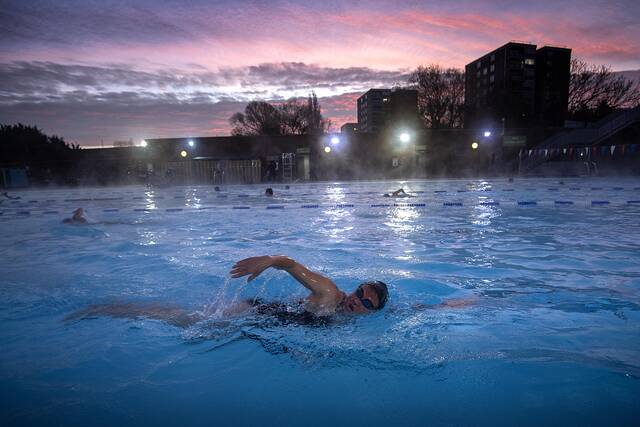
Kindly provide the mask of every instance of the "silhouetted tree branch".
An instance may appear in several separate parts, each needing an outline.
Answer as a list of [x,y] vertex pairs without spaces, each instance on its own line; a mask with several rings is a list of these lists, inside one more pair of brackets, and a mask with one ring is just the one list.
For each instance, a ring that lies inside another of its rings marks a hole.
[[230,123],[233,127],[232,135],[294,135],[323,133],[329,128],[329,121],[322,118],[320,106],[315,93],[311,92],[306,102],[296,99],[291,99],[281,104],[273,105],[263,101],[253,101],[246,106],[244,113],[235,113],[230,119]]
[[571,71],[568,108],[569,118],[573,120],[582,120],[587,121],[596,120],[617,109],[633,107],[640,104],[640,89],[639,85],[621,75],[615,75],[608,66],[589,64],[580,59],[571,59]]
[[444,128],[457,128],[462,127],[463,121],[464,93],[464,71],[453,68],[444,69],[438,65],[430,65],[426,67],[420,66],[409,76],[409,85],[418,90],[418,107],[425,126],[435,129]]

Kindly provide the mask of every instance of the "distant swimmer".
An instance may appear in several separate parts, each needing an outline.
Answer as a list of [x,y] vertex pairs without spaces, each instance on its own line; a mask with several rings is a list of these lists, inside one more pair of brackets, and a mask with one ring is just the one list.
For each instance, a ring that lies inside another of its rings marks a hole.
[[274,195],[273,189],[271,188],[267,188],[265,191],[265,196],[269,197],[273,197]]
[[67,218],[63,220],[63,223],[74,224],[87,224],[88,222],[87,218],[85,217],[85,213],[83,209],[84,208],[77,208],[77,209],[73,211],[73,214],[71,218]]
[[19,196],[12,196],[7,193],[9,192],[2,192],[2,196],[3,196],[8,199],[13,200],[18,200],[22,198]]
[[402,197],[416,197],[405,192],[403,188],[401,188],[391,193],[385,193],[384,196],[385,197],[404,198]]

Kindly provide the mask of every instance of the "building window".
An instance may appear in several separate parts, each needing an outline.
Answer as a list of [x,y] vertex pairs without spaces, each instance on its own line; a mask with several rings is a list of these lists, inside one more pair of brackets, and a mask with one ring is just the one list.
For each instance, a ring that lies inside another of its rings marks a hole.
[[479,69],[481,67],[481,63],[479,60],[476,64],[476,68]]
[[487,68],[484,68],[483,71],[483,75],[486,75],[487,73]]
[[494,72],[495,68],[495,64],[491,64],[490,69],[491,72]]
[[489,80],[492,84],[493,83],[495,79],[494,76],[495,75],[491,75]]
[[527,65],[535,65],[535,59],[531,58],[527,58],[524,60],[524,64]]
[[491,54],[491,61],[494,62],[495,60],[495,54]]

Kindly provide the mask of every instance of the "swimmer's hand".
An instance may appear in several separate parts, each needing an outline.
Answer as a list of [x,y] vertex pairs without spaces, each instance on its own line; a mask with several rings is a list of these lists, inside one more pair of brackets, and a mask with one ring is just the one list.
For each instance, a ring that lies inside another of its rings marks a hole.
[[232,268],[230,272],[233,278],[237,278],[249,275],[247,282],[254,280],[257,277],[267,268],[274,266],[274,257],[268,256],[259,256],[257,257],[250,257],[237,262]]

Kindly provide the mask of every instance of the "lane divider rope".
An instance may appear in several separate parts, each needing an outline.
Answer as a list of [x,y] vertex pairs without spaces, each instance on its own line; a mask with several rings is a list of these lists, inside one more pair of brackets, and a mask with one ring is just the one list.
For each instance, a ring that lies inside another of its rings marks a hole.
[[[36,199],[30,200],[12,200],[10,204],[30,203],[52,203],[61,201],[66,202],[86,202],[107,201],[130,200],[144,200],[146,196],[136,196],[132,197],[86,197],[40,200]],[[426,194],[431,192],[435,194],[479,193],[496,192],[513,192],[517,189],[509,188],[501,189],[486,189],[470,190],[466,189],[448,190],[437,190],[427,191],[421,190],[413,191],[412,194]],[[194,198],[199,199],[209,198],[209,196],[221,199],[232,197],[242,198],[257,197],[264,197],[259,194],[218,194],[214,195],[202,194],[184,195],[186,194],[174,194],[173,199],[177,200]],[[556,192],[566,188],[571,191],[581,191],[581,187],[550,187],[545,189],[531,188],[525,188],[524,191],[547,191]],[[609,190],[618,191],[630,190],[635,191],[640,190],[640,187],[613,187]],[[346,195],[381,194],[378,192],[368,192],[348,192],[340,193]],[[294,196],[316,196],[320,195],[316,193],[303,193],[299,194],[287,193],[282,193]],[[604,187],[585,187],[584,190],[591,191],[597,191],[608,190]],[[155,200],[163,200],[166,196],[159,195],[147,196]],[[326,197],[332,193],[323,193]],[[128,190],[125,194],[132,194]]]
[[[502,206],[507,207],[535,207],[539,206],[546,207],[579,206],[586,207],[609,206],[640,206],[640,199],[619,201],[603,200],[582,200],[578,201],[566,200],[533,200],[511,201],[480,201],[472,203],[467,203],[456,201],[452,202],[414,203],[370,203],[356,204],[352,203],[334,204],[284,204],[255,206],[247,205],[202,206],[159,208],[140,207],[128,208],[109,208],[99,209],[104,213],[119,213],[130,212],[153,213],[159,212],[172,213],[211,210],[280,210],[303,209],[340,209],[363,208],[427,208],[492,207]],[[1,210],[0,215],[4,218],[37,215],[64,215],[68,213],[61,210]]]

